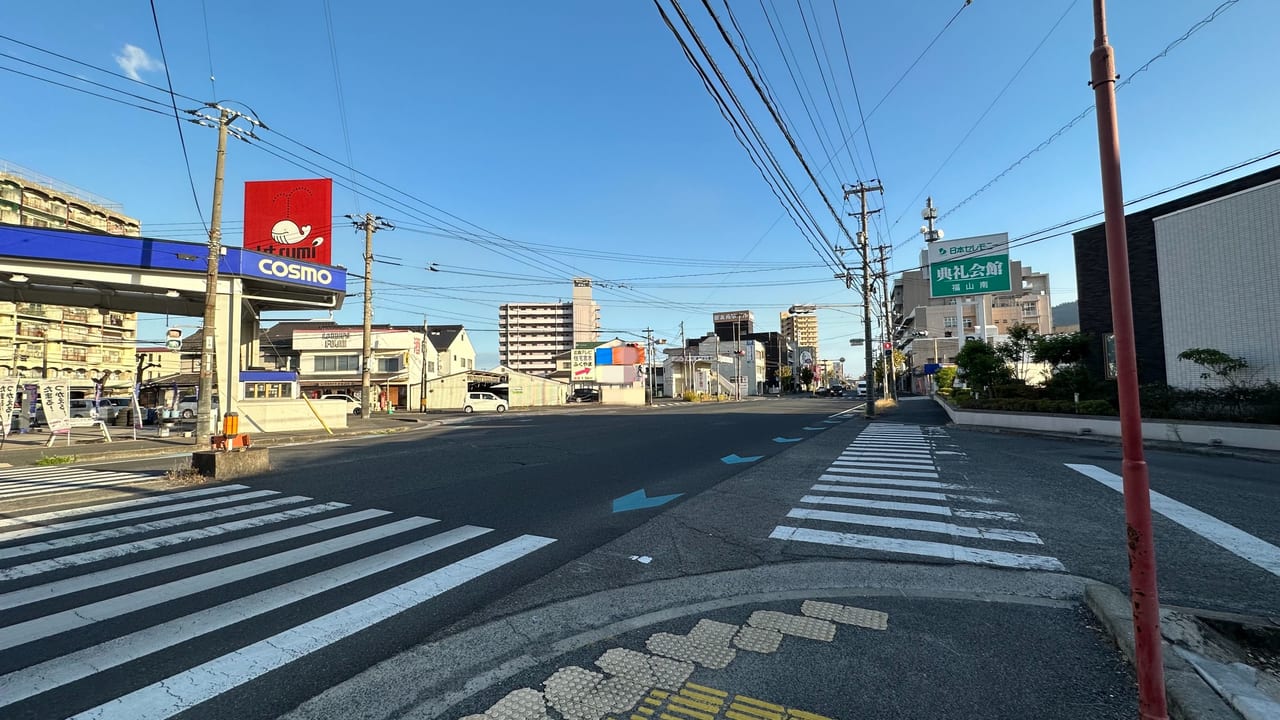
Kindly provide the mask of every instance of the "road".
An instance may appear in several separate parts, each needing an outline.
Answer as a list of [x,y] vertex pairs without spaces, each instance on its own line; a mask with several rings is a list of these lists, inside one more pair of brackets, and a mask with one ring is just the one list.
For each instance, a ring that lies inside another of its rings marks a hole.
[[[447,638],[489,620],[604,590],[676,578],[819,559],[852,560],[871,583],[903,571],[972,566],[1006,584],[1074,574],[1126,586],[1121,496],[1106,483],[1119,469],[1118,447],[1093,441],[972,432],[942,426],[945,416],[927,401],[907,401],[885,422],[865,423],[852,400],[789,398],[736,403],[629,409],[593,407],[554,413],[512,413],[412,432],[272,449],[273,473],[233,485],[158,489],[154,476],[172,461],[138,461],[88,469],[0,470],[0,539],[0,709],[4,717],[172,717],[274,718],[425,641]],[[1165,602],[1257,614],[1280,614],[1280,539],[1275,462],[1152,450],[1147,459],[1164,514],[1155,518]],[[108,478],[131,490],[111,496],[75,490],[75,484]],[[1079,619],[1058,617],[1054,627],[1079,626]],[[1082,686],[1108,679],[1081,677]]]

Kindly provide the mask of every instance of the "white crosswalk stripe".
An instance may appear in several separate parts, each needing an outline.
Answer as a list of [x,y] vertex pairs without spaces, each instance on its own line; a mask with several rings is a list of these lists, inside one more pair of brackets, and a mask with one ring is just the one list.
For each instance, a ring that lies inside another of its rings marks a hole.
[[[1028,530],[970,524],[965,521],[985,521],[1004,524],[1021,523],[1019,514],[971,507],[998,505],[999,499],[988,497],[963,484],[942,481],[943,472],[934,461],[936,445],[947,438],[941,429],[873,422],[827,468],[807,495],[786,516],[797,523],[776,526],[769,537],[776,540],[846,548],[895,556],[931,557],[950,561],[1023,569],[1065,571],[1060,561],[1050,556],[979,547],[972,543],[1018,544],[1044,546],[1041,537]],[[938,535],[946,536],[950,542],[938,542]]]
[[[328,502],[238,484],[150,494],[125,500],[76,505],[78,484],[95,485],[94,475],[81,473],[50,502],[59,509],[4,516],[0,529],[0,716],[48,713],[46,707],[58,707],[59,717],[166,718],[186,710],[504,566],[554,542],[550,537],[502,534],[493,529]],[[138,669],[87,685],[79,682],[130,663]],[[295,618],[281,631],[279,611],[285,608],[317,608]],[[159,663],[146,658],[197,639],[202,641]],[[32,476],[7,472],[0,481],[29,482]]]

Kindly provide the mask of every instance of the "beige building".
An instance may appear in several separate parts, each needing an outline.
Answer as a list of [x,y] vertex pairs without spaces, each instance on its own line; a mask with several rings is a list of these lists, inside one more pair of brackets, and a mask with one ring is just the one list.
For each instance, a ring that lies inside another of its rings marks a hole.
[[[107,393],[124,394],[131,390],[136,372],[137,314],[89,308],[22,303],[0,302],[0,375],[67,380],[74,397],[92,392],[95,381],[102,380]],[[0,161],[0,222],[35,227],[140,237],[140,221],[124,215],[120,206],[108,200],[18,166]]]
[[815,358],[820,356],[818,349],[818,319],[815,310],[801,310],[798,305],[795,312],[787,311],[780,312],[780,332],[787,341],[793,343],[798,347],[813,348]]
[[556,371],[556,357],[573,349],[576,343],[596,342],[598,338],[600,310],[598,304],[592,298],[592,281],[588,278],[573,278],[573,298],[570,302],[548,303],[506,303],[499,306],[499,358],[502,365],[517,371],[549,376]]
[[[924,364],[953,364],[964,342],[971,339],[985,339],[995,344],[1005,340],[1011,327],[1021,324],[1031,326],[1036,333],[1047,334],[1053,332],[1049,274],[1036,272],[1015,259],[1010,261],[1011,292],[943,298],[930,298],[929,278],[926,270],[906,271],[894,280],[891,299],[895,332],[895,346],[906,355],[918,390],[927,389],[922,374]],[[922,252],[922,266],[928,260]],[[1028,381],[1037,381],[1039,377],[1027,377]]]

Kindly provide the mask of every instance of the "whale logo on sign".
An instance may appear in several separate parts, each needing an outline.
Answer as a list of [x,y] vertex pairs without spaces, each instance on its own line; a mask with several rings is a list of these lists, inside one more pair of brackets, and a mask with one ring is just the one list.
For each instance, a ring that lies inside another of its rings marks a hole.
[[245,183],[245,215],[244,248],[311,263],[332,264],[332,255],[330,238],[332,227],[332,179],[302,179],[304,180],[252,181]]

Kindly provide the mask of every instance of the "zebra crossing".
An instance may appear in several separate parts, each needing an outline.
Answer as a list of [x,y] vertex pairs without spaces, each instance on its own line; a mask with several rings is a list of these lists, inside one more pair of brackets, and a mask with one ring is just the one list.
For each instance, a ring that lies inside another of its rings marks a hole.
[[786,517],[799,523],[776,525],[769,537],[776,540],[832,546],[884,553],[891,556],[933,557],[956,562],[1024,569],[1064,571],[1061,561],[1051,556],[1016,551],[1028,546],[1044,546],[1038,534],[1015,527],[1022,520],[1018,514],[991,509],[999,500],[978,494],[968,486],[944,481],[934,458],[939,442],[947,438],[941,428],[877,422],[864,429],[818,479]]
[[0,717],[167,718],[196,706],[514,562],[554,542],[553,538],[500,532],[490,528],[368,508],[235,484],[150,493],[124,499],[76,505],[51,496],[45,510],[5,512],[8,489],[44,481],[64,492],[119,480],[124,473],[103,472],[101,481],[79,470],[75,482],[58,482],[56,474],[22,471],[0,476]]
[[42,501],[45,496],[64,495],[69,491],[103,491],[118,490],[144,483],[160,481],[162,477],[157,473],[101,470],[97,469],[62,465],[30,468],[10,468],[0,469],[0,504],[12,502]]

